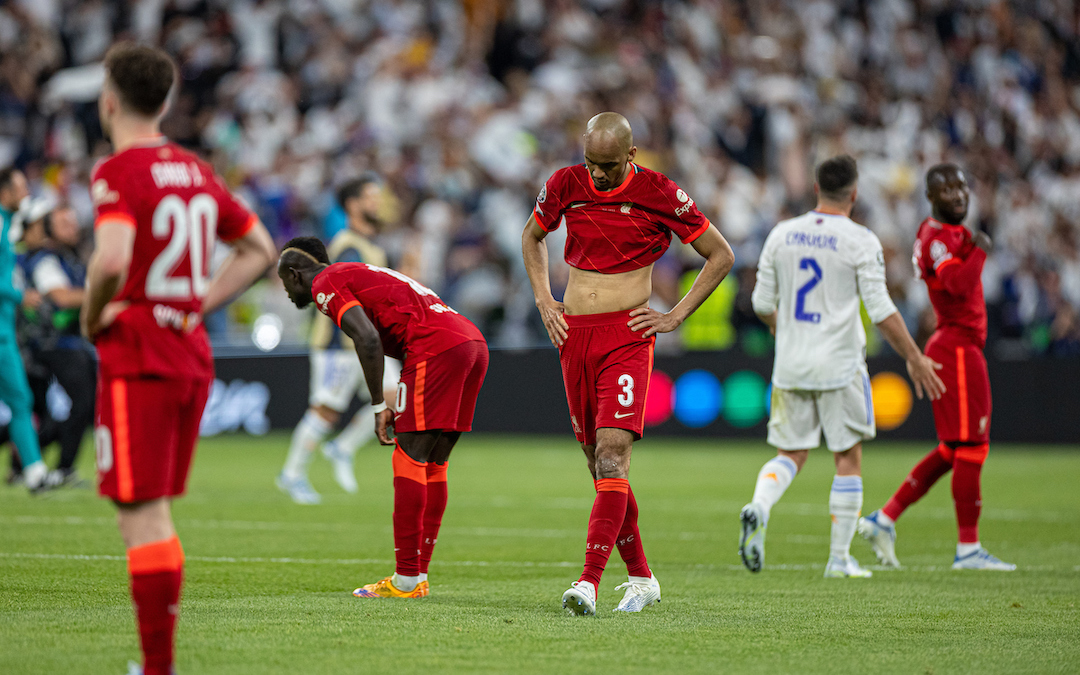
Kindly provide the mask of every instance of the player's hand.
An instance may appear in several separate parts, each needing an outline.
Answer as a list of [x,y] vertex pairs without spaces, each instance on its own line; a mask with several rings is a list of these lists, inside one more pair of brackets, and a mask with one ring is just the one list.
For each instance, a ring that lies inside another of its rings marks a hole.
[[927,356],[921,354],[914,359],[907,361],[907,370],[914,385],[917,397],[922,400],[925,391],[927,397],[932,401],[940,399],[947,389],[935,371],[940,370],[944,367]]
[[93,342],[99,333],[110,326],[122,312],[128,308],[129,303],[125,301],[107,303],[101,312],[97,317],[90,316],[88,312],[83,312],[80,318],[80,327],[82,335],[89,341]]
[[375,414],[375,431],[380,444],[385,445],[394,445],[396,439],[392,436],[394,421],[394,411],[388,408]]
[[561,347],[566,341],[569,327],[564,317],[565,308],[563,303],[552,299],[549,301],[537,301],[537,307],[541,314],[542,320],[547,331],[551,342],[555,347]]
[[22,304],[24,308],[32,310],[41,305],[42,301],[42,295],[33,289],[27,289],[23,291]]
[[682,322],[674,317],[669,313],[665,314],[650,308],[636,308],[630,312],[631,320],[627,323],[631,330],[635,332],[643,329],[642,338],[647,338],[657,333],[664,333],[674,331]]
[[974,233],[973,239],[975,244],[986,253],[990,253],[993,247],[992,239],[986,233],[981,231],[978,231]]

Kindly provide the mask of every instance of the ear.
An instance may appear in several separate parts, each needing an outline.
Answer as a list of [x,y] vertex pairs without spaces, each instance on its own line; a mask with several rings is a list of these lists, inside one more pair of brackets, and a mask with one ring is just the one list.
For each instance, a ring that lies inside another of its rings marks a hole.
[[850,201],[853,205],[856,202],[858,193],[858,189],[854,187],[851,194]]
[[815,198],[820,198],[820,190],[819,186],[817,182],[815,182],[813,186],[814,194],[815,194]]
[[636,156],[638,149],[636,146],[632,146],[629,151],[628,154],[628,161],[633,161]]

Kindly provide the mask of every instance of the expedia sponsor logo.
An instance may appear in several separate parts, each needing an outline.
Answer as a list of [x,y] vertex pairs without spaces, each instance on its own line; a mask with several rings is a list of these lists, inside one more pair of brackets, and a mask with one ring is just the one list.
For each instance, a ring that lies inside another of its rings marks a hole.
[[114,203],[119,200],[119,194],[115,191],[111,190],[107,182],[103,179],[99,179],[92,184],[91,191],[92,202],[97,206]]
[[690,201],[689,196],[681,189],[676,190],[676,197],[680,202],[685,203]]
[[325,314],[329,315],[328,306],[329,302],[335,297],[336,293],[331,293],[328,295],[321,292],[316,295],[316,301],[321,311]]

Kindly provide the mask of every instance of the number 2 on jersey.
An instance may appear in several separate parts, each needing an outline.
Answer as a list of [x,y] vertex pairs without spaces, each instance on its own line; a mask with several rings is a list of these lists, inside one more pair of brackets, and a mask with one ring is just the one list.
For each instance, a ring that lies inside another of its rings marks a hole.
[[806,295],[818,285],[822,278],[822,270],[815,259],[807,257],[800,260],[800,269],[804,270],[811,269],[813,276],[804,285],[799,288],[796,294],[795,313],[795,320],[813,323],[820,323],[821,316],[820,313],[814,312],[809,313],[805,311],[805,303]]
[[[209,287],[209,261],[214,247],[219,205],[210,194],[202,193],[193,197],[188,204],[176,194],[167,195],[160,201],[152,216],[151,231],[155,239],[169,238],[168,244],[155,259],[148,270],[145,291],[148,298],[157,299],[187,300],[204,297]],[[191,277],[175,273],[186,251],[190,256]]]

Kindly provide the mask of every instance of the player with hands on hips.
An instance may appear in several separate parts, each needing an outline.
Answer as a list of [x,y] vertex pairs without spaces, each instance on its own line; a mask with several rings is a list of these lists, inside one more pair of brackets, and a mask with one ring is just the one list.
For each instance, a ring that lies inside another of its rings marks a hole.
[[849,218],[856,199],[858,174],[855,159],[845,155],[826,160],[817,167],[814,189],[818,200],[815,210],[775,225],[762,248],[752,299],[754,311],[776,336],[768,441],[778,452],[759,472],[752,500],[741,510],[739,552],[745,566],[754,573],[762,570],[766,529],[770,512],[805,463],[810,449],[820,446],[822,432],[837,465],[829,500],[832,528],[826,577],[867,577],[871,575],[849,553],[862,503],[861,444],[876,435],[865,353],[866,338],[860,315],[860,300],[890,345],[904,358],[918,396],[937,400],[945,388],[935,372],[941,366],[922,354],[908,332],[887,291],[883,250],[875,234]]
[[[725,240],[682,189],[662,174],[636,165],[632,131],[624,116],[608,111],[589,119],[584,137],[584,164],[559,169],[543,186],[522,236],[523,257],[541,317],[551,342],[559,349],[572,426],[584,452],[597,494],[588,525],[585,564],[581,577],[562,595],[562,606],[577,616],[595,614],[597,587],[611,551],[617,547],[627,567],[628,581],[615,589],[626,591],[615,611],[637,612],[660,599],[660,585],[647,564],[638,527],[638,505],[628,481],[632,445],[644,433],[644,401],[651,374],[655,333],[673,331],[707,298],[733,266],[733,253]],[[687,295],[667,314],[649,308],[652,266],[668,247],[674,234],[704,257],[706,262]],[[564,256],[571,269],[563,302],[554,299],[551,291],[545,236],[565,224],[568,232]]]

